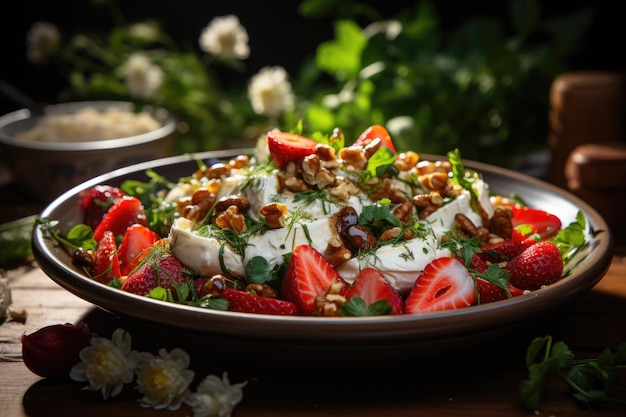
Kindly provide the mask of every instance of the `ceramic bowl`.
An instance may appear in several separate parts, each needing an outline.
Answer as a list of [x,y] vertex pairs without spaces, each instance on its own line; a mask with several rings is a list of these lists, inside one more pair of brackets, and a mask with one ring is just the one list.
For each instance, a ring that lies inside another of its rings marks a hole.
[[[42,117],[53,115],[75,115],[87,108],[102,112],[109,109],[132,112],[133,106],[131,102],[107,101],[86,101],[52,105],[45,107],[43,115],[36,115],[26,108],[0,116],[0,157],[9,167],[13,180],[20,192],[39,202],[49,202],[71,187],[96,176],[124,166],[165,157],[170,155],[170,143],[177,124],[165,109],[157,109],[149,112],[159,124],[155,129],[135,135],[105,139],[94,137],[86,139],[65,138],[56,131],[54,140],[25,140],[19,134],[36,128]],[[102,132],[107,128],[99,127]]]
[[[124,292],[90,279],[72,264],[71,257],[40,229],[35,229],[33,240],[34,256],[44,272],[67,290],[103,309],[123,316],[128,320],[139,320],[159,326],[173,327],[187,334],[192,334],[217,346],[227,346],[229,350],[240,350],[246,358],[253,353],[273,358],[288,355],[323,358],[338,357],[403,358],[461,350],[473,344],[484,343],[509,333],[522,324],[546,314],[589,290],[602,278],[612,260],[613,246],[612,236],[603,218],[588,204],[560,188],[516,172],[476,162],[466,161],[465,165],[482,173],[492,190],[502,195],[519,196],[532,206],[557,214],[565,226],[574,221],[580,210],[589,224],[588,245],[568,266],[570,275],[547,287],[516,298],[461,309],[415,315],[364,317],[292,317],[226,312],[161,301]],[[238,155],[237,151],[218,151],[161,159],[110,172],[71,189],[54,201],[41,213],[42,217],[58,220],[60,229],[67,230],[83,220],[79,204],[81,192],[98,184],[119,185],[126,180],[147,181],[146,171],[150,169],[172,181],[187,176],[197,168],[197,161],[211,158],[226,159]],[[421,154],[422,159],[437,158]]]

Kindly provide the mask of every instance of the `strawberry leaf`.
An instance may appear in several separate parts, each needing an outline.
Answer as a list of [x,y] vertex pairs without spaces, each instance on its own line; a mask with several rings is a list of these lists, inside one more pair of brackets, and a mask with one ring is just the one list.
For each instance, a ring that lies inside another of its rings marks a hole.
[[368,306],[362,298],[358,296],[352,296],[340,309],[341,316],[349,316],[358,317],[371,316],[390,315],[392,311],[392,307],[387,300],[380,300],[375,302]]

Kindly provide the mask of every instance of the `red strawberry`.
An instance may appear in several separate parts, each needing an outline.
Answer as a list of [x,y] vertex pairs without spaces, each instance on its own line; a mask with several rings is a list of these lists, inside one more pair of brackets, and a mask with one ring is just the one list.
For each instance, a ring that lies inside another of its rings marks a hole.
[[96,248],[94,256],[94,264],[92,272],[93,278],[98,281],[107,284],[112,280],[121,276],[120,265],[117,245],[113,233],[109,231],[105,231]]
[[418,314],[428,312],[447,310],[467,307],[475,303],[476,297],[473,279],[464,265],[455,258],[447,257],[441,257],[434,260],[425,267],[423,272],[416,280],[413,288],[407,297],[405,304],[405,314]]
[[102,237],[104,231],[111,231],[115,237],[123,235],[128,227],[136,223],[147,225],[147,222],[141,201],[138,198],[130,196],[124,196],[112,205],[94,231],[94,237],[98,242]]
[[[483,254],[478,253],[474,253],[471,258],[469,268],[479,272],[483,273],[487,270],[488,266],[487,262],[480,256]],[[458,258],[460,262],[464,263],[464,260],[460,258]]]
[[365,268],[359,274],[345,295],[346,300],[349,301],[353,296],[357,296],[364,300],[366,305],[369,306],[375,302],[382,300],[386,300],[391,307],[391,315],[402,314],[404,309],[404,304],[403,300],[398,292],[384,276],[379,270],[372,268]]
[[160,239],[160,236],[146,226],[141,224],[136,223],[127,228],[122,239],[119,249],[119,258],[121,265],[121,271],[122,275],[127,275],[135,263],[133,262],[140,254],[144,250],[151,247],[156,241]]
[[247,291],[243,291],[230,288],[225,288],[221,294],[222,298],[228,301],[228,311],[260,314],[281,315],[298,315],[299,310],[296,304],[289,301],[261,296]]
[[120,198],[126,194],[120,189],[116,187],[105,185],[98,185],[86,191],[86,193],[80,202],[83,209],[83,222],[93,229],[95,229],[111,206]]
[[542,239],[547,239],[557,234],[561,228],[562,224],[561,220],[557,216],[539,209],[536,209],[523,206],[510,206],[513,213],[512,222],[513,226],[528,235],[535,233],[541,235]]
[[555,282],[560,278],[563,271],[563,260],[559,249],[553,242],[547,241],[543,241],[535,244],[526,249],[519,255],[511,260],[506,266],[510,276],[509,282],[518,288],[530,290],[535,290]]
[[525,238],[521,240],[510,240],[492,244],[486,244],[481,247],[482,252],[481,257],[493,263],[509,261],[511,260],[520,254],[527,248],[538,242],[533,239]]
[[170,253],[162,250],[153,250],[150,256],[146,257],[139,267],[133,271],[124,281],[121,288],[124,291],[140,295],[147,295],[154,289],[159,286],[168,289],[172,288],[175,296],[175,290],[171,287],[175,284],[189,283],[191,278],[183,272],[185,268],[183,264]]
[[315,153],[318,143],[311,139],[298,135],[290,133],[277,131],[270,131],[267,135],[269,152],[274,164],[280,169],[284,169],[289,161],[298,162],[307,156]]
[[380,125],[372,125],[363,132],[355,142],[355,145],[359,145],[364,146],[369,144],[376,139],[380,139],[381,143],[381,146],[386,147],[396,154],[396,149],[386,128]]
[[[505,300],[509,298],[506,292],[501,288],[492,283],[480,278],[476,278],[477,289],[479,296],[477,300],[477,304],[484,304],[496,301]],[[523,295],[524,291],[508,283],[507,287],[512,298],[513,297]]]
[[282,285],[282,299],[295,303],[305,315],[313,315],[315,311],[315,298],[320,295],[324,295],[330,288],[332,284],[335,289],[331,292],[344,296],[350,285],[344,280],[339,275],[332,265],[313,247],[306,245],[300,245],[295,247],[285,273]]

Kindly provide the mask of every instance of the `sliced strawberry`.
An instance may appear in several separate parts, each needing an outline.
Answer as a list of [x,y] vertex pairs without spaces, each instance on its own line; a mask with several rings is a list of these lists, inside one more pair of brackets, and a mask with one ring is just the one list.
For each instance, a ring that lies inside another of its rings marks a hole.
[[289,162],[298,162],[307,156],[315,153],[318,143],[312,139],[286,132],[276,131],[270,131],[267,135],[269,152],[274,164],[280,169],[284,169]]
[[559,249],[555,244],[550,241],[543,241],[535,244],[526,249],[519,255],[511,260],[506,266],[510,276],[509,281],[512,285],[522,289],[535,290],[555,282],[560,278],[563,271],[563,260]]
[[525,238],[520,240],[510,240],[492,244],[486,244],[481,247],[482,252],[481,257],[486,260],[493,263],[500,262],[505,262],[510,260],[521,254],[524,250],[537,242],[535,239]]
[[464,265],[455,258],[441,257],[434,260],[426,266],[424,270],[416,280],[414,285],[405,302],[405,314],[413,314],[462,308],[470,306],[476,302],[476,296],[473,279]]
[[141,224],[135,223],[126,229],[119,247],[119,258],[121,266],[121,271],[122,275],[127,275],[134,264],[134,260],[146,249],[151,247],[154,243],[160,239],[160,236],[146,226]]
[[[496,285],[481,278],[476,278],[477,289],[479,296],[477,300],[477,304],[483,304],[508,299],[509,295],[501,288]],[[508,283],[507,287],[511,297],[519,296],[524,294],[524,291]]]
[[123,191],[117,187],[105,185],[98,185],[86,191],[80,202],[83,209],[83,223],[95,229],[111,206],[120,198],[126,194]]
[[383,300],[387,301],[391,307],[391,315],[402,314],[404,309],[404,303],[402,298],[398,292],[384,276],[379,270],[372,268],[365,268],[359,274],[345,295],[346,300],[349,302],[352,297],[357,296],[364,300],[367,307],[378,301]]
[[139,267],[131,272],[131,273],[124,281],[121,287],[121,290],[140,295],[147,295],[154,289],[160,286],[166,289],[172,289],[173,295],[176,296],[174,284],[189,284],[191,279],[188,275],[184,273],[184,265],[169,252],[162,250],[153,250],[150,255],[146,257]]
[[396,149],[391,138],[391,137],[386,128],[381,125],[372,125],[363,132],[355,142],[355,145],[359,145],[364,146],[369,144],[376,139],[380,139],[381,143],[381,146],[386,147],[396,154]]
[[140,224],[147,225],[147,221],[141,201],[137,198],[132,196],[123,196],[109,209],[102,220],[98,225],[94,231],[94,237],[98,242],[102,237],[103,233],[108,230],[112,232],[115,237],[123,235],[128,227],[136,223]]
[[299,309],[295,303],[279,299],[261,296],[247,291],[243,291],[230,288],[225,288],[221,294],[222,298],[228,301],[228,311],[249,313],[277,315],[299,315]]
[[145,257],[146,257],[156,248],[166,248],[168,240],[164,238],[156,240],[151,246],[146,248],[139,253],[130,263],[126,264],[123,271],[121,269],[122,277],[129,275],[135,269],[141,264]]
[[102,237],[98,242],[94,255],[94,264],[92,272],[92,275],[94,279],[102,283],[107,284],[112,280],[121,276],[120,265],[117,245],[113,233],[109,231],[105,231]]
[[341,278],[333,266],[313,247],[306,245],[300,245],[295,247],[285,273],[282,285],[282,299],[295,303],[304,315],[314,315],[315,309],[315,300],[317,296],[326,294],[333,285],[333,294],[345,295],[350,285]]
[[556,235],[562,226],[562,223],[558,217],[552,214],[542,210],[521,206],[512,206],[511,209],[513,212],[512,223],[514,227],[521,231],[527,229],[529,230],[523,234],[525,235],[534,234],[539,234],[543,239],[547,239]]

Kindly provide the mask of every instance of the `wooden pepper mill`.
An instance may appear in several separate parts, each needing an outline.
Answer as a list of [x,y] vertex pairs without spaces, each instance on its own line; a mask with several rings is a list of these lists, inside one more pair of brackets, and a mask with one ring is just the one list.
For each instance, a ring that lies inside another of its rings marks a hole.
[[616,243],[626,243],[626,139],[624,135],[624,129],[626,93],[624,75],[619,73],[591,71],[565,73],[554,81],[550,95],[550,131],[548,141],[552,151],[551,182],[567,189],[587,202],[603,216],[612,230]]

